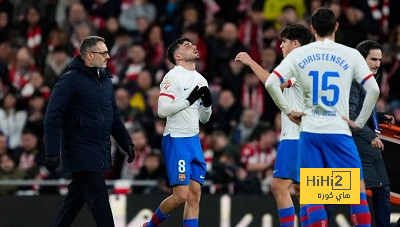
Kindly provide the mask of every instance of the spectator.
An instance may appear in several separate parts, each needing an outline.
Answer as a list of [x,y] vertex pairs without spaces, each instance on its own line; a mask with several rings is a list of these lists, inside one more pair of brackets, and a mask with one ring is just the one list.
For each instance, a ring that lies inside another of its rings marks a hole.
[[1,43],[8,40],[10,35],[9,33],[10,29],[10,12],[5,11],[1,10],[0,11],[0,43]]
[[30,73],[31,74],[30,77],[29,82],[22,88],[21,92],[20,92],[23,98],[28,98],[36,91],[40,92],[41,93],[48,99],[50,98],[50,88],[46,86],[45,85],[43,76],[41,72],[37,70],[35,70]]
[[[26,174],[22,171],[16,168],[15,165],[14,161],[9,154],[4,154],[0,156],[0,180],[13,180],[24,179],[25,175]],[[6,186],[2,185],[4,186],[0,186],[0,195],[3,195],[12,194],[18,190],[18,186],[14,185],[10,186]]]
[[258,1],[253,1],[251,5],[251,9],[248,13],[248,17],[245,21],[240,24],[239,29],[239,38],[242,43],[249,49],[249,53],[250,57],[258,63],[260,63],[260,51],[263,47],[262,36],[262,27],[264,20],[262,5],[262,2]]
[[18,94],[15,89],[11,89],[4,98],[2,105],[0,109],[0,128],[3,132],[8,138],[8,146],[10,149],[14,149],[21,145],[21,135],[24,127],[27,120],[27,111],[24,109],[19,109],[21,108],[17,102],[21,102],[18,99]]
[[29,97],[28,102],[28,119],[25,128],[28,128],[34,131],[38,138],[43,138],[44,132],[44,116],[47,104],[47,101],[45,97],[41,92],[37,91],[36,91]]
[[51,52],[49,52],[46,58],[46,61],[44,69],[44,84],[49,87],[52,88],[58,80],[61,75],[66,72],[69,63],[70,63],[71,59],[67,52],[67,51],[64,47],[60,46],[56,46]]
[[143,165],[140,169],[139,174],[134,178],[137,180],[154,180],[158,182],[155,186],[139,187],[135,188],[134,191],[140,193],[148,194],[157,193],[170,193],[171,189],[167,187],[167,182],[166,178],[167,176],[164,170],[165,168],[161,160],[161,156],[160,156],[159,152],[152,152],[145,157]]
[[259,117],[252,108],[246,108],[242,113],[240,122],[236,128],[234,129],[233,138],[233,143],[240,145],[242,145],[250,141],[249,140],[249,139],[259,122]]
[[130,124],[125,126],[132,126],[132,124],[135,119],[134,114],[134,110],[130,107],[129,102],[130,97],[129,93],[127,89],[123,87],[119,87],[115,92],[115,94],[116,104],[120,113],[120,116],[122,120],[125,124]]
[[254,131],[255,139],[251,142],[245,144],[241,150],[241,161],[250,173],[255,174],[259,177],[261,177],[265,169],[274,165],[275,160],[276,156],[276,150],[275,146],[277,142],[274,129],[270,127],[261,126]]
[[249,173],[245,167],[241,166],[239,166],[236,170],[236,180],[234,186],[234,193],[237,194],[246,194],[250,195],[257,194],[261,194],[261,184],[259,179],[256,175],[252,174]]
[[242,86],[241,97],[241,105],[245,108],[250,108],[254,109],[254,110],[258,116],[262,116],[265,110],[266,99],[265,96],[265,89],[263,85],[253,71],[248,68],[246,68],[246,70],[244,74],[244,82]]
[[132,140],[135,145],[136,154],[135,157],[134,161],[132,163],[128,163],[124,162],[123,163],[121,171],[121,179],[134,179],[134,177],[138,175],[141,168],[143,167],[146,156],[152,152],[151,148],[148,144],[147,134],[144,130],[140,128],[136,128],[130,133],[131,135]]
[[39,140],[36,134],[32,131],[27,130],[22,133],[22,143],[21,147],[17,148],[15,151],[16,158],[18,165],[18,169],[25,172],[27,179],[41,179],[40,173],[40,169],[44,164],[44,152],[40,148]]
[[215,83],[218,83],[225,73],[226,74],[229,68],[229,64],[230,60],[234,58],[239,52],[246,51],[246,47],[242,44],[238,38],[238,29],[236,24],[231,22],[227,22],[223,24],[222,29],[220,33],[220,39],[215,43],[209,56],[212,58],[210,58],[211,76],[212,76],[211,80]]
[[139,74],[143,69],[147,65],[146,58],[147,53],[143,45],[139,43],[135,43],[130,46],[128,54],[129,58],[128,62],[124,65],[120,73],[119,74],[119,80],[122,85],[128,85],[126,84],[132,85],[133,82],[136,81]]
[[232,129],[236,127],[240,119],[241,112],[242,110],[239,103],[236,100],[231,90],[225,89],[220,92],[219,96],[219,100],[217,105],[215,114],[211,117],[211,126],[214,130],[217,129],[221,130],[227,135],[231,135]]
[[129,1],[122,1],[121,13],[119,16],[119,21],[122,27],[123,27],[132,33],[137,32],[138,28],[138,18],[142,17],[146,17],[149,21],[150,23],[154,21],[157,13],[156,8],[153,3],[149,2],[146,0],[141,0],[139,1],[135,1],[135,4],[131,1],[133,4],[123,4],[129,2]]
[[32,51],[26,46],[21,46],[18,50],[16,54],[16,60],[14,64],[12,66],[9,73],[9,79],[13,86],[18,89],[22,89],[28,82],[30,78],[30,72],[31,72],[36,68],[36,64],[33,55]]
[[159,68],[163,62],[165,54],[165,49],[164,45],[162,29],[161,25],[157,24],[152,24],[147,30],[144,35],[144,40],[143,44],[145,48],[147,51],[147,60],[151,66],[155,68]]
[[131,90],[132,94],[130,100],[130,105],[133,109],[137,109],[138,114],[141,115],[144,113],[147,105],[147,91],[152,87],[153,83],[153,77],[149,69],[143,69],[138,75],[137,79],[134,84],[134,86]]

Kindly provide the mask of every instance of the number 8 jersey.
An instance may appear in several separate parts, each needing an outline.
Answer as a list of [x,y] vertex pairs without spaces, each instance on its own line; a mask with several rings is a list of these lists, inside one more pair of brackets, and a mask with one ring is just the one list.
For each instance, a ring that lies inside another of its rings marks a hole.
[[[295,49],[277,66],[266,82],[266,87],[274,100],[283,113],[288,114],[293,110],[283,98],[282,92],[278,91],[276,86],[280,81],[295,77],[303,90],[304,102],[305,107],[303,111],[306,115],[302,117],[300,131],[319,133],[324,133],[343,134],[352,135],[347,122],[342,120],[342,116],[348,118],[349,114],[349,98],[350,90],[353,79],[356,79],[367,91],[364,108],[355,122],[360,128],[364,125],[370,115],[379,93],[379,88],[370,70],[361,54],[356,50],[337,43],[326,38],[324,41],[318,41]],[[367,92],[374,90],[374,92]]]

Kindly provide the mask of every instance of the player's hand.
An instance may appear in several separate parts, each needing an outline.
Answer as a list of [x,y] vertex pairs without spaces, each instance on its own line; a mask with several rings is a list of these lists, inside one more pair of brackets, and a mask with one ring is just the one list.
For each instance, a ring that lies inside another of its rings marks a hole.
[[132,144],[130,145],[129,146],[129,150],[127,152],[128,157],[127,161],[128,163],[132,163],[135,157],[135,149],[133,144]]
[[361,128],[356,125],[354,121],[350,120],[349,118],[343,117],[341,118],[348,123],[350,128],[351,128],[352,131],[357,131],[361,129]]
[[391,115],[384,115],[384,117],[383,122],[389,126],[390,128],[395,122],[395,120],[393,116]]
[[212,104],[212,100],[211,93],[208,87],[206,86],[204,86],[199,89],[202,94],[200,98],[201,98],[204,107],[210,107]]
[[293,111],[287,115],[291,121],[297,124],[298,125],[299,125],[301,121],[301,117],[305,115],[304,114],[303,112],[299,112]]
[[187,99],[189,102],[191,106],[195,101],[199,99],[202,94],[201,89],[200,91],[199,86],[196,86],[189,95]]
[[375,139],[371,141],[371,146],[382,150],[383,152],[384,148],[384,145],[380,139],[378,138],[380,137],[376,137]]
[[235,61],[239,61],[243,63],[245,65],[249,66],[253,61],[249,55],[245,52],[240,52],[240,54],[239,52],[235,58]]
[[52,172],[56,172],[55,171],[58,167],[60,163],[60,156],[58,155],[56,156],[50,156],[46,157],[45,161],[45,165],[48,171],[52,173]]

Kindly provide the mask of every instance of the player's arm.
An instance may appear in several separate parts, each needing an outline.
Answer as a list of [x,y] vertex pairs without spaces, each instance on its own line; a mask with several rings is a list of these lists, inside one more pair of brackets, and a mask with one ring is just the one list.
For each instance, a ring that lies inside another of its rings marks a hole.
[[160,85],[160,92],[158,100],[158,113],[159,117],[164,118],[168,117],[175,114],[184,109],[190,106],[190,102],[186,99],[178,101],[175,101],[176,93],[175,91],[178,90],[173,86],[175,86],[173,81],[169,78],[165,77]]
[[362,109],[361,110],[359,115],[355,121],[355,124],[360,128],[362,128],[365,124],[371,115],[372,111],[379,96],[379,87],[375,79],[372,74],[368,76],[362,81],[361,80],[361,84],[366,91],[366,95],[364,100]]
[[[257,76],[262,83],[265,84],[266,81],[270,75],[270,73],[265,70],[256,62],[245,52],[239,52],[235,58],[235,61],[239,61],[243,63],[245,65],[249,66],[252,70]],[[290,85],[288,81],[286,81],[280,85],[281,89],[288,87]]]
[[265,86],[270,95],[274,101],[275,103],[282,112],[287,115],[294,111],[293,110],[288,104],[283,95],[282,91],[280,87],[281,83],[280,75],[278,72],[274,71],[267,79],[265,83]]

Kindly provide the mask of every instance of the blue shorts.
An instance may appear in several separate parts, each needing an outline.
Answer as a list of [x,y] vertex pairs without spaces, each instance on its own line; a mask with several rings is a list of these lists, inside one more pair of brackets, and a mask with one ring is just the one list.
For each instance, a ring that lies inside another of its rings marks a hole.
[[206,172],[206,165],[200,142],[198,135],[191,137],[172,137],[169,135],[163,137],[162,142],[163,153],[170,185],[172,186],[179,185],[189,185],[191,178],[203,185]]
[[306,132],[301,132],[299,141],[300,167],[303,168],[360,168],[360,179],[363,179],[362,167],[357,148],[352,137],[344,134],[322,134]]
[[291,179],[295,183],[300,183],[300,160],[298,157],[299,150],[298,149],[298,140],[281,140],[278,146],[277,151],[277,155],[274,167],[273,176],[274,178]]

